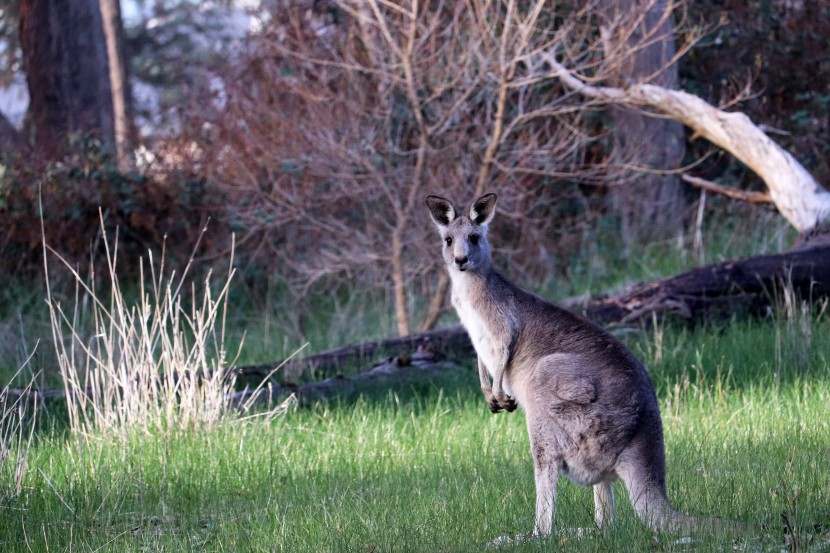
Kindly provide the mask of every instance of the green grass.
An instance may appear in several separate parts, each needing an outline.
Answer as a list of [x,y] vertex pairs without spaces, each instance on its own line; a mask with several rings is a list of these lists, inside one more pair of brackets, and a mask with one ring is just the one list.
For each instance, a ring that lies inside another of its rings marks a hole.
[[694,248],[694,232],[691,228],[686,234],[670,239],[623,247],[618,223],[611,219],[601,219],[592,234],[583,240],[583,246],[574,258],[562,262],[565,275],[556,275],[539,289],[548,296],[559,299],[578,295],[607,293],[622,285],[633,282],[653,280],[672,275],[703,265],[740,257],[778,253],[789,247],[795,236],[794,232],[777,213],[766,211],[754,206],[710,196],[707,202],[707,210],[701,230],[701,248]]
[[[96,440],[82,445],[67,438],[55,418],[34,445],[23,496],[0,507],[0,551],[480,551],[497,536],[525,533],[532,529],[534,496],[531,462],[522,413],[491,415],[481,397],[472,368],[414,388],[407,387],[295,410],[270,424],[232,424],[208,433],[184,432],[169,440],[138,435],[124,448]],[[676,506],[688,513],[710,515],[767,525],[769,530],[749,533],[747,550],[777,552],[786,548],[781,513],[800,526],[802,551],[826,551],[828,535],[809,540],[812,525],[830,523],[830,414],[830,340],[830,320],[826,315],[807,318],[810,341],[787,320],[746,321],[694,330],[660,328],[628,337],[632,349],[648,363],[661,400],[667,439],[669,493]],[[714,537],[679,545],[676,536],[655,536],[634,518],[622,486],[618,485],[618,523],[613,531],[579,540],[564,536],[506,544],[499,551],[709,551],[733,547],[729,539]],[[561,482],[556,524],[560,529],[592,526],[592,491]]]

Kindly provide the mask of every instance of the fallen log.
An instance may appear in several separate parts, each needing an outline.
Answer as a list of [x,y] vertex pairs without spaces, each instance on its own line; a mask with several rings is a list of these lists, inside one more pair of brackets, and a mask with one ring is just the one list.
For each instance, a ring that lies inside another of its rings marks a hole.
[[291,396],[295,397],[300,404],[307,405],[315,402],[353,393],[361,393],[394,385],[400,386],[409,382],[414,383],[423,382],[424,378],[432,378],[443,376],[450,372],[463,370],[462,366],[452,360],[444,358],[430,351],[420,350],[410,356],[406,355],[391,357],[377,364],[370,369],[352,376],[336,375],[320,381],[299,385],[287,383],[275,383],[257,390],[245,390],[235,393],[234,400],[239,404],[249,401],[253,395],[253,401],[279,403]]
[[296,375],[305,373],[320,376],[330,375],[339,371],[349,371],[375,362],[382,357],[407,356],[419,350],[440,352],[444,355],[452,355],[467,356],[474,351],[465,331],[459,326],[378,341],[372,341],[349,345],[330,350],[303,358],[295,358],[270,364],[239,366],[234,369],[242,376],[266,376],[282,364],[280,371],[283,375]]
[[[595,323],[608,327],[647,323],[654,317],[675,317],[691,322],[742,315],[765,315],[774,307],[777,295],[789,286],[801,298],[812,301],[819,301],[830,296],[830,244],[822,243],[780,254],[760,256],[727,261],[699,268],[668,278],[636,285],[614,295],[562,302],[564,307],[584,315]],[[425,348],[461,359],[472,357],[475,352],[462,326],[456,326],[402,337],[347,346],[301,359],[289,360],[283,368],[289,374],[298,371],[309,370],[318,375],[330,375],[349,367],[363,365],[382,355],[405,355],[420,348]],[[236,368],[243,375],[266,376],[278,363],[267,365],[245,366]]]
[[[647,323],[654,317],[677,317],[683,321],[695,322],[744,314],[767,315],[788,287],[800,298],[815,302],[830,298],[830,244],[821,243],[779,254],[732,260],[699,268],[668,278],[633,286],[618,294],[598,298],[562,303],[566,308],[581,313],[594,322],[609,327]],[[475,352],[463,327],[458,325],[433,331],[385,340],[350,345],[307,357],[269,364],[235,367],[236,375],[264,378],[282,363],[281,376],[309,371],[322,380],[306,384],[272,383],[269,388],[257,392],[259,399],[281,400],[294,393],[302,403],[358,390],[370,384],[384,384],[412,376],[421,376],[459,366],[445,358],[472,359]],[[34,390],[33,394],[46,401],[65,397],[63,390]],[[235,399],[241,402],[254,392],[244,391],[236,393]],[[23,390],[11,389],[8,396],[16,398]],[[379,363],[375,362],[380,356],[391,356]],[[372,365],[371,369],[362,373],[359,368]],[[342,372],[351,372],[354,376],[344,376]]]
[[800,298],[810,301],[817,301],[830,296],[830,244],[821,244],[813,247],[785,252],[781,254],[760,256],[728,261],[699,268],[668,278],[636,286],[620,294],[588,301],[581,309],[587,318],[603,326],[634,324],[658,316],[674,315],[693,322],[744,314],[761,315],[768,314],[786,288],[791,288]]
[[[401,355],[388,358],[376,364],[369,369],[351,376],[336,375],[323,380],[302,384],[271,382],[259,388],[241,390],[229,396],[237,407],[249,404],[251,400],[259,403],[264,402],[280,403],[292,396],[301,404],[306,405],[351,393],[361,393],[394,385],[423,382],[425,378],[433,378],[444,376],[449,372],[464,370],[460,364],[426,348],[421,348],[410,355]],[[32,389],[28,388],[6,388],[0,396],[0,407],[4,401],[21,399],[42,405],[66,398],[66,391],[62,388],[46,389],[48,388]]]

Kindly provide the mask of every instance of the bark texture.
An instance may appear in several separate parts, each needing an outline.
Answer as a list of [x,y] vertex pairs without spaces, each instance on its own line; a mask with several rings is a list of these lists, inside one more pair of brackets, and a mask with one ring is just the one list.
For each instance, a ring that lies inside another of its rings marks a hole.
[[236,394],[235,399],[240,403],[255,394],[257,401],[281,402],[290,395],[294,395],[301,404],[309,404],[334,397],[365,392],[375,389],[423,382],[425,378],[433,378],[441,376],[451,371],[459,371],[463,370],[459,364],[430,353],[417,352],[411,356],[403,356],[387,359],[373,366],[368,370],[352,376],[336,375],[317,382],[300,385],[295,385],[282,383],[273,385],[255,392],[243,391]]
[[[282,366],[281,373],[287,375],[295,375],[307,372],[317,375],[327,376],[337,372],[346,372],[362,365],[369,365],[382,356],[387,356],[391,359],[404,359],[408,357],[425,358],[431,353],[466,357],[475,353],[465,330],[460,326],[453,327],[384,340],[348,345],[301,359],[292,359],[271,364],[244,366],[235,368],[243,376],[265,376],[271,373],[275,367]],[[414,356],[413,352],[421,352]]]
[[26,150],[26,142],[24,137],[4,115],[0,112],[0,151],[7,153],[11,152],[18,156]]
[[30,99],[28,124],[32,125],[35,146],[47,156],[56,155],[67,138],[76,133],[94,133],[109,147],[114,147],[114,128],[112,110],[112,99],[104,34],[98,0],[20,0],[20,39]]
[[775,255],[760,256],[730,261],[698,268],[676,276],[636,286],[620,294],[587,302],[583,307],[584,314],[591,320],[602,325],[629,324],[650,320],[653,315],[675,315],[691,322],[703,321],[714,317],[725,318],[742,314],[765,315],[772,312],[777,301],[781,301],[785,289],[790,288],[802,299],[817,301],[830,296],[830,244],[821,244],[816,246]]
[[[685,137],[682,125],[670,119],[657,117],[629,105],[616,104],[609,107],[612,124],[613,147],[611,156],[619,163],[625,164],[634,159],[642,172],[623,171],[624,178],[611,188],[612,201],[622,220],[623,236],[627,242],[640,240],[645,237],[668,236],[681,230],[685,203],[684,186],[676,173],[664,173],[680,167],[685,151]],[[601,12],[601,29],[606,59],[615,61],[609,85],[623,88],[630,83],[647,81],[673,90],[678,86],[678,69],[674,60],[676,49],[670,2],[666,0],[604,0]]]
[[118,165],[121,170],[128,170],[131,165],[131,138],[132,134],[131,115],[131,98],[127,67],[128,67],[120,5],[120,0],[99,0],[101,14],[106,45],[107,58],[112,98],[114,134],[116,157]]

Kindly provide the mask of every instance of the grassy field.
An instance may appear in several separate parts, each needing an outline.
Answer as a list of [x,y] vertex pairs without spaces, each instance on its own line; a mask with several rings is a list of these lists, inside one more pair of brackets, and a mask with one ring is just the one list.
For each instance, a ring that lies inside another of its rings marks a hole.
[[[230,420],[208,431],[198,428],[131,434],[126,441],[101,435],[82,440],[69,432],[65,413],[57,406],[41,411],[20,495],[8,494],[9,467],[0,462],[0,552],[81,551],[259,551],[318,552],[549,551],[830,551],[830,312],[782,306],[765,320],[724,322],[694,328],[668,326],[620,331],[620,336],[648,366],[660,399],[666,433],[669,497],[682,512],[746,521],[753,528],[742,537],[654,535],[634,517],[623,487],[617,484],[618,518],[614,529],[580,538],[572,530],[593,526],[592,491],[562,482],[555,525],[561,533],[544,539],[504,540],[499,547],[487,547],[495,538],[527,534],[533,526],[534,493],[532,469],[523,413],[492,415],[482,399],[471,359],[434,379],[306,407],[294,407],[270,422]],[[309,352],[392,333],[390,314],[369,295],[355,295],[343,301],[311,307],[318,316],[286,312],[279,303],[258,308],[237,301],[229,314],[229,352],[248,333],[240,363],[261,363],[286,356],[304,340],[311,342]],[[603,239],[570,266],[567,280],[538,285],[553,298],[604,290],[620,282],[674,273],[698,262],[775,250],[781,243],[782,225],[754,225],[739,243],[728,229],[715,228],[704,242],[711,247],[698,258],[665,242],[628,255]],[[37,337],[48,333],[40,291],[7,288],[0,300],[5,336],[2,371],[13,374]],[[40,353],[33,366],[50,366],[49,353]],[[54,371],[40,381],[55,384]]]
[[[23,494],[0,509],[0,551],[481,551],[495,537],[525,533],[532,528],[534,489],[523,413],[491,415],[480,396],[472,369],[461,369],[414,389],[399,389],[307,408],[295,408],[272,423],[230,423],[209,433],[179,432],[166,439],[137,435],[122,447],[108,440],[74,441],[64,433],[58,416],[46,417],[32,452]],[[628,337],[632,349],[649,364],[661,401],[667,437],[669,495],[678,508],[690,513],[714,515],[768,526],[752,532],[737,547],[750,551],[823,551],[830,548],[830,448],[830,345],[827,315],[798,316],[762,322],[744,322],[696,330],[660,328]],[[619,523],[612,531],[578,540],[566,533],[549,539],[506,543],[499,550],[638,551],[730,550],[730,538],[696,538],[692,541],[652,534],[636,520],[618,484]],[[563,529],[592,526],[592,492],[566,483],[561,486],[556,526]],[[785,538],[782,512],[795,528],[795,543]]]

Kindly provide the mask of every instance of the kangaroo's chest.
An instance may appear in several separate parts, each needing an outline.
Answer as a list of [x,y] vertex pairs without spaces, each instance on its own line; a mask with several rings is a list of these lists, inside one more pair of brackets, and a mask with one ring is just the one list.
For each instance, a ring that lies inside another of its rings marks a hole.
[[494,370],[494,338],[488,325],[486,315],[474,306],[474,305],[464,294],[452,294],[452,303],[462,324],[468,333],[478,356],[484,364],[488,371],[492,377]]

